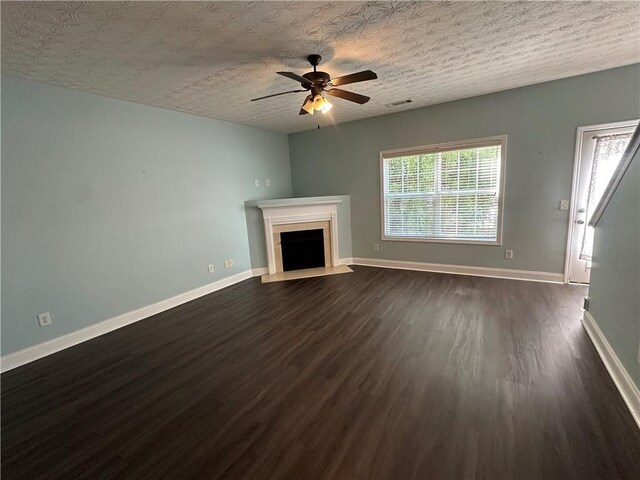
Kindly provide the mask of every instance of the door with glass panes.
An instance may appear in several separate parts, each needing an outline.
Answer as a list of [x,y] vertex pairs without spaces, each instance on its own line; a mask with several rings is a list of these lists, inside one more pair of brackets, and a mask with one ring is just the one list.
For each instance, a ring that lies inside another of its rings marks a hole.
[[573,221],[569,251],[568,274],[568,280],[573,283],[589,284],[594,235],[594,229],[588,225],[589,220],[612,176],[618,164],[636,126],[637,122],[627,124],[619,123],[608,126],[587,127],[579,129],[578,140],[579,154],[577,158],[578,163],[575,174],[577,178],[577,188],[572,207],[573,211]]

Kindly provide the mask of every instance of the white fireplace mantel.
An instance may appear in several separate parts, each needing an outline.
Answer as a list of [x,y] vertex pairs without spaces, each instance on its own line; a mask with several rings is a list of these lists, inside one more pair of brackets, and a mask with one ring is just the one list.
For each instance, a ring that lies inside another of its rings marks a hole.
[[263,213],[269,274],[277,273],[276,250],[274,243],[274,234],[273,226],[278,225],[294,224],[310,222],[330,221],[331,255],[332,266],[338,265],[338,234],[337,207],[343,200],[332,198],[312,197],[314,198],[295,198],[268,200],[256,201],[255,205],[261,209]]

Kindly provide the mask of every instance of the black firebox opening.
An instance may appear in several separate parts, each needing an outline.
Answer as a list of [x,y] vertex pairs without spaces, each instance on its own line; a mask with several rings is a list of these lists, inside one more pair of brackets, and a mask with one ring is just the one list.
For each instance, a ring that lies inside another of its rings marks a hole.
[[325,266],[323,229],[316,229],[312,230],[284,232],[280,233],[283,265],[283,270],[287,271]]

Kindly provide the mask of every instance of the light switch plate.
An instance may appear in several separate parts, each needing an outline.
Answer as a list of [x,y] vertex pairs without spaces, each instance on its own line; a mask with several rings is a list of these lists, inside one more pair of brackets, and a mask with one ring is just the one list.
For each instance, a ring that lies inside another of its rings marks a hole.
[[561,200],[560,203],[560,210],[561,210],[565,211],[569,209],[570,200]]

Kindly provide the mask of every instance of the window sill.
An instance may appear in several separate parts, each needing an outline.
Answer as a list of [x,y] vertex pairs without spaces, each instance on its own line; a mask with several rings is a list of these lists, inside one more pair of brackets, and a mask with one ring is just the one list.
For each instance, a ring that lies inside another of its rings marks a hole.
[[405,242],[428,243],[458,244],[484,245],[487,246],[502,246],[502,240],[481,240],[449,238],[434,238],[412,237],[397,237],[385,236],[383,235],[381,241],[400,241]]

